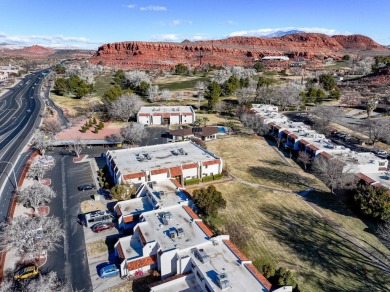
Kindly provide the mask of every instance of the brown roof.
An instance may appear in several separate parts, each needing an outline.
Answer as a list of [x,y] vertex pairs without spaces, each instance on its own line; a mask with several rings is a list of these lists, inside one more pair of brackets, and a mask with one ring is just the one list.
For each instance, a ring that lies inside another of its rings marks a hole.
[[257,269],[254,265],[250,263],[251,264],[245,264],[245,266],[257,279],[259,281],[270,291],[272,285]]
[[135,173],[124,175],[123,177],[125,180],[130,179],[144,177],[146,176],[146,173],[145,172],[141,172],[139,173]]
[[183,206],[183,208],[189,215],[192,219],[199,219],[198,215],[188,206]]
[[177,274],[171,277],[167,278],[164,279],[156,282],[154,282],[147,287],[152,288],[159,285],[172,281],[179,278],[184,277],[192,273],[191,271],[186,273],[181,274]]
[[235,244],[234,244],[229,240],[223,240],[223,241],[228,248],[233,252],[240,261],[249,261],[249,259],[239,250]]
[[287,130],[283,130],[282,132],[288,135],[291,133]]
[[173,130],[169,132],[170,135],[175,136],[188,136],[192,135],[192,129],[188,128],[182,128],[184,129]]
[[380,167],[379,166],[378,171],[387,171],[387,168],[385,167]]
[[120,207],[120,205],[116,205],[114,208],[114,209],[118,216],[121,216],[122,214]]
[[167,168],[163,168],[161,169],[153,170],[151,171],[151,175],[161,174],[163,173],[167,173],[168,171],[168,169]]
[[183,187],[177,180],[178,179],[172,178],[171,177],[171,181],[175,184],[176,187],[180,189],[180,188],[184,188]]
[[274,128],[279,129],[281,129],[281,127],[277,125],[274,125]]
[[140,113],[139,116],[150,116],[150,114],[146,113]]
[[210,238],[214,235],[212,231],[206,226],[204,222],[200,221],[196,221],[196,223],[205,234]]
[[197,168],[198,166],[198,164],[197,163],[193,163],[191,164],[184,165],[183,164],[182,169],[186,169]]
[[201,128],[193,128],[192,131],[195,135],[201,135],[199,136],[205,137],[217,134],[218,132],[218,128],[216,127],[203,127]]
[[182,175],[182,170],[180,166],[175,166],[177,167],[171,167],[170,170],[171,176],[178,176]]
[[329,159],[333,158],[332,157],[330,154],[324,151],[319,154],[328,159]]
[[299,138],[294,134],[291,134],[290,137],[294,139],[295,139]]
[[357,173],[356,176],[360,179],[364,181],[369,184],[371,184],[375,182],[376,181],[367,176],[362,173]]
[[127,262],[127,267],[129,271],[132,271],[138,269],[142,267],[149,266],[153,264],[157,263],[157,256],[155,255],[151,255],[153,256],[149,256],[139,259],[129,262]]
[[216,164],[220,164],[220,160],[210,160],[212,161],[208,161],[201,163],[205,166],[207,166]]
[[119,258],[125,259],[123,258],[125,258],[122,247],[120,241],[117,246],[117,250]]
[[320,149],[313,145],[308,145],[307,147],[313,150],[314,151],[316,151]]
[[124,216],[123,219],[124,223],[132,223],[134,220],[133,216],[131,215],[127,216]]
[[303,140],[299,140],[299,142],[305,145],[311,144],[305,140],[301,139]]

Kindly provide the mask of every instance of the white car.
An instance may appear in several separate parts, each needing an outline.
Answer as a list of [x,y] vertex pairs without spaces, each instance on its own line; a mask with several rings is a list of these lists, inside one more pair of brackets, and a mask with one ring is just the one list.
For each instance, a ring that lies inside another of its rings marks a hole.
[[375,149],[374,154],[379,155],[383,155],[387,154],[387,152],[383,150],[376,150]]

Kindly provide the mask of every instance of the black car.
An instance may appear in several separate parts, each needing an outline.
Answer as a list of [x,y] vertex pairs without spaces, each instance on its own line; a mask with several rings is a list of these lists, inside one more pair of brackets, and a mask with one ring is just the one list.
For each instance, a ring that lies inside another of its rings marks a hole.
[[95,189],[95,185],[93,184],[85,184],[78,187],[79,192],[80,191],[83,191]]

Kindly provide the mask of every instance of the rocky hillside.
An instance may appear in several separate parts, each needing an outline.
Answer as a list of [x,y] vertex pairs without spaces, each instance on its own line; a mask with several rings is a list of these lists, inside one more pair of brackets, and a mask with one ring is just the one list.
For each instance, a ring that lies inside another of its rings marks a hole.
[[244,65],[251,64],[254,59],[269,55],[287,55],[291,57],[312,57],[316,55],[322,55],[326,57],[338,58],[354,50],[362,50],[375,52],[384,51],[390,53],[389,49],[380,45],[369,38],[361,35],[355,35],[345,36],[339,35],[331,37],[323,34],[309,33],[297,33],[271,38],[247,37],[232,37],[227,39],[210,41],[199,41],[195,42],[185,41],[181,43],[147,42],[124,42],[105,44],[100,47],[91,59],[93,63],[103,62],[109,66],[124,68],[146,68],[150,69],[169,68],[181,62],[196,67],[202,63],[209,63],[213,65]]

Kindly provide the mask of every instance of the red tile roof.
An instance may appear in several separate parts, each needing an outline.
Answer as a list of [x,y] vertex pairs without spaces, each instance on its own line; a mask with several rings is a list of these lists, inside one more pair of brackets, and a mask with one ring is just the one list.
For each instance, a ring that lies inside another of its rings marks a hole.
[[274,125],[274,128],[279,129],[281,129],[281,127],[277,125]]
[[168,113],[163,113],[162,116],[164,118],[169,118],[170,116],[170,114]]
[[198,215],[188,206],[183,206],[183,208],[189,215],[192,219],[199,219]]
[[307,147],[313,150],[314,151],[316,151],[320,149],[313,145],[308,145]]
[[330,154],[324,151],[325,152],[322,152],[319,154],[328,159],[329,159],[333,158],[332,157]]
[[182,175],[182,170],[180,166],[178,166],[170,168],[171,177],[172,176],[178,176]]
[[180,113],[171,113],[171,116],[180,116]]
[[125,259],[125,258],[122,247],[120,242],[119,242],[116,248],[117,250],[117,251],[119,258],[124,259]]
[[123,176],[124,180],[126,180],[136,178],[145,177],[146,175],[146,173],[144,172],[139,172],[141,173],[136,173],[128,174]]
[[122,214],[120,207],[120,205],[116,205],[114,208],[115,211],[118,216],[121,216]]
[[183,188],[183,187],[177,180],[177,179],[172,178],[171,180],[175,185],[177,188]]
[[183,164],[182,169],[186,169],[197,168],[198,166],[198,164],[197,163],[193,163],[191,164],[184,165]]
[[205,222],[200,221],[196,221],[196,223],[206,235],[210,238],[214,235],[212,231],[203,223]]
[[272,286],[272,285],[257,269],[253,264],[245,264],[245,266],[257,279],[259,281],[266,287],[268,291],[270,291]]
[[291,133],[287,130],[283,130],[282,132],[288,135]]
[[144,237],[140,228],[138,226],[136,230],[138,231],[138,232],[140,239],[143,244],[143,245],[147,245],[145,244],[147,243]]
[[138,269],[142,267],[149,266],[153,264],[157,263],[157,256],[155,255],[151,255],[153,256],[150,256],[135,260],[128,262],[127,263],[127,267],[129,271],[132,271]]
[[269,124],[268,122],[268,125],[273,126],[276,124],[274,122],[270,122]]
[[371,184],[375,182],[376,181],[367,176],[362,173],[357,173],[356,176],[357,177],[362,180],[369,184]]
[[294,134],[291,134],[290,137],[294,139],[295,139],[299,138]]
[[249,261],[249,259],[239,250],[235,244],[234,244],[229,240],[223,240],[223,241],[228,248],[233,252],[240,261]]
[[212,161],[208,161],[201,163],[205,166],[207,166],[216,164],[220,164],[220,160],[210,160]]
[[385,167],[380,167],[379,166],[378,171],[387,171],[387,168]]
[[153,170],[151,171],[151,175],[155,175],[165,173],[169,172],[168,171],[168,170],[167,168],[163,168],[161,169]]
[[150,114],[146,113],[142,113],[138,114],[138,116],[150,116]]
[[123,219],[124,223],[132,223],[134,221],[134,217],[131,215],[127,216],[124,216]]
[[305,140],[301,139],[303,140],[299,140],[299,142],[305,145],[311,144]]
[[184,115],[191,115],[192,117],[192,113],[190,112],[185,112],[181,114]]

